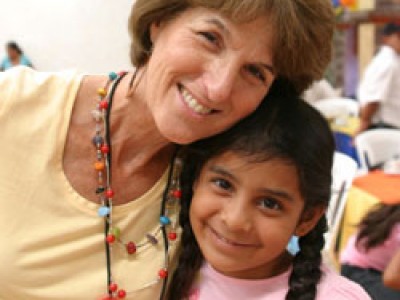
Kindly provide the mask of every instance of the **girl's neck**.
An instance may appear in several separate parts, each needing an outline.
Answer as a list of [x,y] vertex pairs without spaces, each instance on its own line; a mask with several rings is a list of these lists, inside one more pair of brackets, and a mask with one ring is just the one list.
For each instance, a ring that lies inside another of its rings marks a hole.
[[241,271],[237,273],[231,272],[227,273],[220,270],[216,269],[216,271],[228,277],[239,279],[248,280],[255,280],[266,279],[280,275],[286,272],[291,266],[293,262],[293,257],[286,251],[277,258],[272,262],[270,262],[262,266],[245,271]]

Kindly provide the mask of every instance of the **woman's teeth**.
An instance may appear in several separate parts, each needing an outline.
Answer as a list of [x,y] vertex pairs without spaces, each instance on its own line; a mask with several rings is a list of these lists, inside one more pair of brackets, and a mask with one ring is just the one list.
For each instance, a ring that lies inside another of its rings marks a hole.
[[206,107],[197,102],[197,101],[187,90],[182,87],[181,89],[183,97],[184,100],[187,105],[197,113],[200,114],[204,115],[208,114],[212,112],[212,109]]

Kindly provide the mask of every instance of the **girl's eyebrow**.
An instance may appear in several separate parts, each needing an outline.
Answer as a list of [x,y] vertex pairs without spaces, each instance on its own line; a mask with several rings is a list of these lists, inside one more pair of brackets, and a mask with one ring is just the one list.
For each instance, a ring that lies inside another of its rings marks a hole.
[[272,195],[276,197],[285,199],[291,202],[295,201],[294,200],[294,199],[290,194],[283,190],[276,189],[262,188],[260,191],[267,194]]
[[236,182],[238,182],[237,178],[230,172],[224,168],[220,166],[216,165],[211,165],[208,169],[212,172],[228,178]]

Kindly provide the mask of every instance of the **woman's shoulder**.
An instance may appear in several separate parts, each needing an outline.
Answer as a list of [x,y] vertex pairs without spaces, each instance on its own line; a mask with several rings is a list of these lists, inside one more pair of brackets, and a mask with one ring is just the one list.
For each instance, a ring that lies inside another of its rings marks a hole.
[[370,296],[366,293],[362,287],[356,283],[342,276],[335,271],[326,266],[322,266],[323,274],[320,283],[318,287],[318,299],[324,299],[347,300],[371,300]]
[[58,94],[70,94],[70,92],[78,88],[82,77],[79,73],[73,70],[69,70],[58,72],[42,72],[36,71],[31,68],[24,66],[18,66],[9,69],[4,72],[0,72],[0,93],[3,104],[9,100],[36,99],[40,100],[41,97],[51,97]]
[[35,87],[40,87],[45,85],[58,84],[68,84],[72,82],[80,81],[82,76],[77,71],[73,70],[69,70],[54,72],[43,72],[37,71],[29,67],[25,66],[17,66],[0,73],[0,84],[2,87],[2,89],[11,90],[17,86],[20,88],[29,89]]

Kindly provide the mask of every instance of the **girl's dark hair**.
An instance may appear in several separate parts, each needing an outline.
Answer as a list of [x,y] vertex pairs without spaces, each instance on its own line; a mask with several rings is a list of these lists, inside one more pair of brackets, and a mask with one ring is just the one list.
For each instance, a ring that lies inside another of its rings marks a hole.
[[362,220],[359,225],[360,229],[356,242],[357,247],[361,246],[366,251],[370,250],[370,249],[380,245],[388,238],[391,233],[393,226],[400,223],[400,205],[387,205],[381,204],[376,206],[376,208],[367,214]]
[[23,53],[22,49],[19,46],[16,42],[12,41],[11,41],[6,44],[6,48],[12,49],[16,51],[19,55],[22,55]]
[[[289,83],[281,79],[277,79],[272,86],[270,92],[257,110],[252,114],[227,131],[217,135],[194,143],[183,148],[184,165],[181,176],[182,190],[182,207],[179,221],[183,230],[180,257],[167,295],[169,300],[177,300],[187,297],[191,286],[203,262],[203,257],[192,230],[189,218],[189,212],[192,195],[192,185],[199,175],[201,169],[208,160],[227,151],[232,151],[240,155],[246,156],[250,161],[259,162],[279,158],[296,167],[298,175],[301,195],[305,201],[303,216],[317,206],[327,207],[330,198],[331,174],[334,146],[334,141],[328,125],[324,118],[313,108],[297,97],[295,91]],[[320,267],[321,257],[321,250],[324,244],[323,234],[326,230],[326,220],[324,215],[315,228],[300,240],[301,251],[294,257],[293,268],[289,281],[289,290],[285,299],[309,300],[314,299],[316,292],[316,287],[321,275]]]

